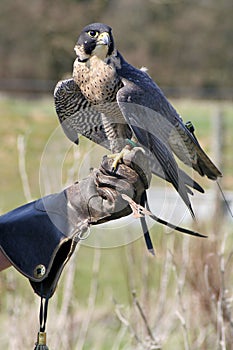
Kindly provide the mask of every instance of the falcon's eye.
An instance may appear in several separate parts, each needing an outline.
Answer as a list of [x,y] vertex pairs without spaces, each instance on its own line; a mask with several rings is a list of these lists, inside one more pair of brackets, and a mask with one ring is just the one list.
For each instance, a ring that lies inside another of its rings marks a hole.
[[94,30],[91,30],[87,32],[90,37],[93,38],[97,38],[99,34],[99,32]]

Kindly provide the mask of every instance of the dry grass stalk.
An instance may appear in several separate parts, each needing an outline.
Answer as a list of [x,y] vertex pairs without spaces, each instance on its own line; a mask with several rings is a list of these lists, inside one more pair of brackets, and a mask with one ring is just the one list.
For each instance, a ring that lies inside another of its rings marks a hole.
[[30,187],[27,173],[26,168],[26,153],[25,136],[21,135],[18,135],[17,141],[18,155],[18,163],[19,171],[21,178],[24,195],[27,201],[28,202],[32,201],[32,197]]

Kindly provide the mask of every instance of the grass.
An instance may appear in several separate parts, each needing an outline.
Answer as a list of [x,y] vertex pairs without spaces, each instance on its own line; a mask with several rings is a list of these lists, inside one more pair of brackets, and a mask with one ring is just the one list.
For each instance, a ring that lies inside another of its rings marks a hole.
[[0,134],[2,145],[0,152],[0,161],[2,165],[0,170],[1,186],[1,198],[0,205],[3,211],[7,210],[24,202],[25,198],[24,199],[18,165],[17,139],[18,135],[23,135],[27,144],[26,151],[26,167],[29,177],[30,185],[34,197],[39,197],[39,182],[38,171],[40,164],[41,155],[46,142],[52,132],[57,124],[55,114],[53,110],[53,104],[51,99],[33,100],[27,100],[10,98],[1,98],[0,102],[2,117],[2,124],[0,130]]
[[[230,349],[232,329],[227,312],[232,312],[233,280],[232,257],[233,232],[231,224],[219,216],[214,217],[211,212],[205,223],[200,223],[199,229],[209,233],[209,238],[205,240],[185,237],[179,234],[166,235],[163,227],[154,224],[151,232],[158,255],[154,258],[147,254],[143,238],[137,239],[132,243],[121,247],[97,250],[84,245],[79,248],[75,256],[65,269],[59,284],[59,288],[50,302],[48,328],[48,344],[51,348],[84,350],[97,349],[154,349],[159,347],[165,350],[176,349]],[[97,156],[98,149],[83,139],[76,151],[62,140],[63,135],[54,132],[58,125],[51,98],[28,100],[7,97],[0,99],[2,118],[0,133],[2,144],[0,151],[0,186],[1,190],[0,205],[1,211],[5,212],[24,203],[25,199],[19,171],[17,143],[18,135],[24,135],[26,144],[26,170],[33,199],[40,197],[43,191],[39,183],[40,168],[44,164],[47,169],[47,190],[60,189],[73,178],[83,178],[89,171],[90,166],[98,166],[101,156]],[[33,294],[27,280],[12,268],[0,274],[0,322],[1,326],[0,339],[0,347],[5,349],[20,348],[24,343],[24,348],[32,348],[38,328],[37,313],[39,301]],[[213,131],[212,116],[218,109],[222,110],[225,125],[223,162],[225,178],[223,184],[225,189],[233,189],[233,165],[231,152],[233,132],[233,104],[229,102],[187,101],[173,101],[185,121],[191,119],[196,129],[196,133],[204,148],[211,154],[212,137]],[[136,290],[136,297],[146,317],[149,327],[153,334],[153,339],[148,335],[148,331],[132,294],[132,290]],[[49,150],[49,157],[44,160],[44,149]],[[224,235],[226,236],[226,243],[221,251]],[[78,165],[73,163],[73,153],[76,157]],[[214,227],[220,227],[217,236]],[[225,267],[224,274],[221,270],[220,265]],[[64,298],[68,294],[68,301]]]

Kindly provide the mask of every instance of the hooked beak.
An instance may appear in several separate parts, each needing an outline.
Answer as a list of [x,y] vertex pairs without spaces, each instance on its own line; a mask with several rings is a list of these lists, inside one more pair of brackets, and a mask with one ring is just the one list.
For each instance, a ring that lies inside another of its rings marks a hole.
[[104,32],[99,35],[99,36],[96,44],[99,45],[105,45],[109,46],[110,42],[110,38],[108,33],[106,32]]

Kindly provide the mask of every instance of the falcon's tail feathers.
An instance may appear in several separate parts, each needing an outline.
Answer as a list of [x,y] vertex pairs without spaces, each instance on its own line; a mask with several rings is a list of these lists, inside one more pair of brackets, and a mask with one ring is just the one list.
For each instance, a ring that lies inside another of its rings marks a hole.
[[[162,142],[156,137],[152,134],[148,133],[147,137],[149,142],[150,151],[152,152],[159,162],[164,172],[165,178],[169,180],[172,184],[179,194],[188,208],[193,218],[195,217],[188,195],[188,191],[183,178],[183,173],[179,171],[177,164],[172,154]],[[182,174],[182,176],[179,175]]]
[[183,181],[186,185],[198,191],[198,192],[203,193],[205,192],[203,188],[194,180],[187,174],[181,169],[179,169],[179,176]]
[[194,133],[195,129],[193,125],[189,120],[185,125],[191,134],[193,138],[193,145],[195,148],[197,155],[198,155],[197,162],[193,167],[201,176],[205,176],[206,175],[209,179],[213,180],[217,180],[219,178],[217,177],[222,177],[222,174],[212,161],[210,159],[201,147]]

